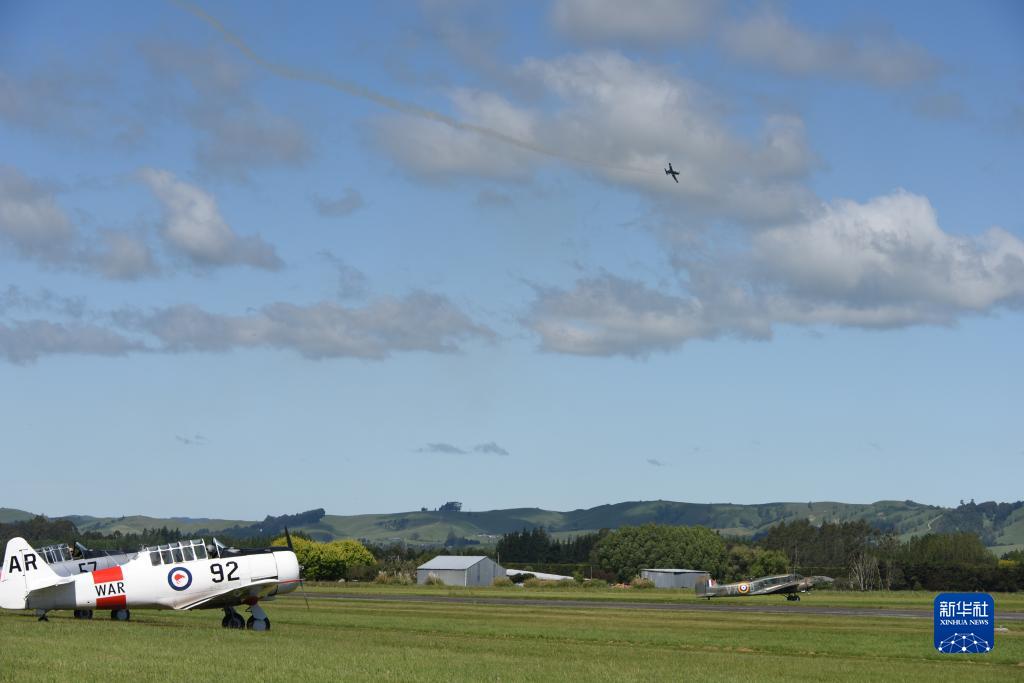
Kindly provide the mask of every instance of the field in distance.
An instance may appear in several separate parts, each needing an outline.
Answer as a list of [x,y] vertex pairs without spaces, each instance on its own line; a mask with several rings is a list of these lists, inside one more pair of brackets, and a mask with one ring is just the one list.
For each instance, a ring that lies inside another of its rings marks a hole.
[[[368,680],[391,681],[511,680],[645,681],[660,680],[757,681],[829,680],[1004,681],[1019,678],[1024,667],[1024,632],[1012,622],[1008,633],[999,633],[992,653],[976,656],[940,655],[933,650],[931,619],[822,616],[803,613],[763,614],[568,608],[548,604],[508,605],[326,600],[312,592],[308,611],[300,595],[267,604],[274,628],[268,633],[222,630],[219,611],[173,613],[137,610],[128,624],[101,619],[77,622],[68,614],[54,612],[49,623],[38,623],[30,613],[0,612],[0,679],[21,681],[119,679],[129,672],[133,680],[146,681],[188,676],[235,680]],[[378,587],[377,594],[402,594],[393,587]]]

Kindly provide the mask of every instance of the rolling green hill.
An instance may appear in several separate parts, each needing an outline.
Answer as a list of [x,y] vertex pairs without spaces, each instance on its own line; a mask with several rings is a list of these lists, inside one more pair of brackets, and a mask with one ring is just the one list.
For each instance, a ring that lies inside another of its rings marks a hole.
[[[325,514],[318,522],[292,525],[293,530],[302,531],[318,539],[356,538],[378,543],[401,542],[424,545],[441,545],[451,536],[492,545],[503,533],[543,526],[555,537],[562,538],[609,528],[650,523],[708,526],[730,536],[751,537],[780,522],[807,519],[812,523],[864,520],[879,528],[893,530],[904,539],[934,531],[970,531],[979,534],[987,545],[1000,553],[1024,547],[1024,503],[969,503],[951,509],[908,501],[880,501],[866,505],[832,502],[779,502],[748,505],[730,504],[700,504],[657,500],[626,502],[564,512],[528,508],[482,511],[421,511],[343,516]],[[135,516],[115,517],[67,516],[82,531],[131,533],[165,526],[189,534],[203,529],[215,533],[232,527],[261,524],[253,521],[179,517],[167,518]],[[31,518],[31,513],[0,507],[0,522]],[[313,520],[321,511],[314,511]]]
[[7,523],[27,520],[34,518],[33,514],[22,510],[0,507],[0,523]]

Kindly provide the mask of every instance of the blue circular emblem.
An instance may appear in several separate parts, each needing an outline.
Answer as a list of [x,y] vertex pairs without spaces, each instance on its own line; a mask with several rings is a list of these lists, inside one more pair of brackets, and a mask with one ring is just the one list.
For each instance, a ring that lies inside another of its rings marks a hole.
[[177,591],[183,591],[190,587],[192,580],[192,573],[187,569],[181,566],[170,569],[167,580],[171,588]]

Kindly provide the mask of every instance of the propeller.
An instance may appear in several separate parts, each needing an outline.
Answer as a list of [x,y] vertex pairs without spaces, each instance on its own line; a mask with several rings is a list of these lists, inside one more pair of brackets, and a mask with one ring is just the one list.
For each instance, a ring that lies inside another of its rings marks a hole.
[[[307,594],[305,593],[304,586],[304,580],[301,576],[301,572],[302,566],[300,565],[299,587],[304,599],[307,609],[310,610]],[[290,551],[294,552],[294,549],[291,537],[287,527],[284,528],[287,546]]]

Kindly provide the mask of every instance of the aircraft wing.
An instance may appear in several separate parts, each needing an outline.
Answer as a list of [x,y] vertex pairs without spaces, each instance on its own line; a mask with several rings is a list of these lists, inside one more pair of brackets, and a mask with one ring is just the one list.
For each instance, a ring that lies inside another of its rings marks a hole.
[[798,580],[788,582],[769,586],[750,593],[752,595],[768,595],[772,594],[798,592],[800,581]]
[[249,597],[264,598],[281,582],[276,579],[268,579],[260,581],[255,581],[245,586],[228,589],[216,594],[207,596],[194,602],[185,604],[175,607],[176,610],[183,610],[231,607],[241,604],[244,599]]

